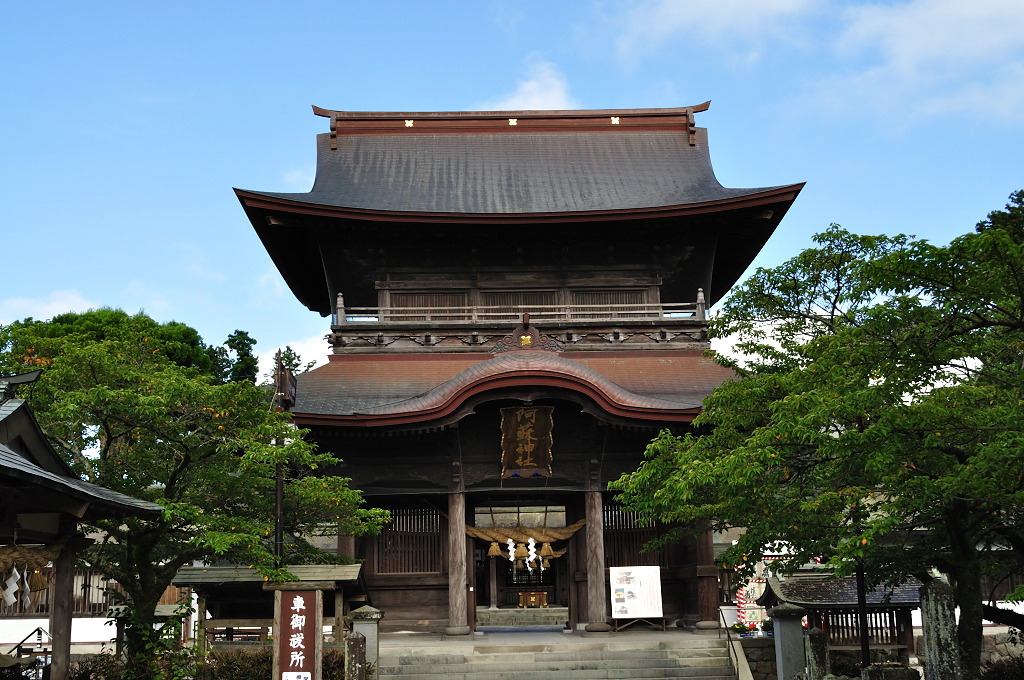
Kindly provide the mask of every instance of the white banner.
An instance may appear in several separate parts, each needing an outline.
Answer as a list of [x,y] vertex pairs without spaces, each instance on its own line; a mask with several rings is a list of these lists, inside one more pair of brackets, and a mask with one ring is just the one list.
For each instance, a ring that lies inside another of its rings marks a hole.
[[610,567],[612,617],[616,619],[662,618],[663,614],[660,577],[660,566],[638,566],[634,567]]

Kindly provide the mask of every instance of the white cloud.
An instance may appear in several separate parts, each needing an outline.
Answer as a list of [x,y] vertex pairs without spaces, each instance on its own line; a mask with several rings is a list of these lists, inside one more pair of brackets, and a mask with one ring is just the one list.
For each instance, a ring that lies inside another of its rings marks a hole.
[[279,271],[275,268],[271,267],[262,275],[257,280],[257,285],[260,295],[253,298],[256,305],[261,307],[271,305],[270,300],[279,300],[285,297],[288,293],[288,289]]
[[99,303],[87,299],[78,290],[60,290],[51,292],[47,296],[39,298],[17,297],[0,300],[0,323],[8,323],[30,317],[39,320],[47,320],[58,314],[69,312],[82,312],[100,307]]
[[569,93],[569,87],[565,77],[553,64],[544,60],[538,54],[531,54],[526,61],[526,78],[518,82],[514,91],[480,105],[477,110],[492,110],[496,111],[509,110],[563,110],[580,108],[579,104]]
[[315,180],[315,166],[310,165],[302,168],[294,168],[286,172],[283,179],[286,184],[290,187],[304,192],[310,190]]
[[648,0],[634,5],[622,16],[614,16],[610,19],[623,27],[615,43],[617,55],[627,62],[634,62],[656,50],[669,40],[679,38],[691,43],[716,46],[731,53],[732,58],[743,64],[758,60],[765,39],[784,33],[787,40],[794,40],[795,34],[785,30],[791,19],[801,17],[817,5],[811,0],[776,0],[772,2],[761,0],[690,0],[686,3],[675,0]]
[[843,14],[843,26],[834,47],[841,63],[853,66],[847,73],[822,80],[818,91],[824,102],[843,107],[870,106],[895,110],[910,116],[990,117],[1020,120],[1024,106],[1024,4],[1016,0],[977,0],[971,4],[950,0],[914,0],[898,4],[849,7]]

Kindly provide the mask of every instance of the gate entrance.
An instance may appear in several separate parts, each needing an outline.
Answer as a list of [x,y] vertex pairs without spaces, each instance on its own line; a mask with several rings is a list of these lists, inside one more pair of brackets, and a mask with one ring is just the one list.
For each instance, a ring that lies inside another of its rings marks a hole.
[[476,506],[474,514],[474,529],[471,533],[477,540],[474,548],[477,606],[492,609],[542,609],[569,606],[568,569],[570,538],[576,527],[566,527],[565,505],[511,503],[500,505]]

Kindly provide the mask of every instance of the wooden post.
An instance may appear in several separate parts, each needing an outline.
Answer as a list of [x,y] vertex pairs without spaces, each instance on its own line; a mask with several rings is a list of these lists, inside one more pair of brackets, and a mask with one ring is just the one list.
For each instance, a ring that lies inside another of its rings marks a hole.
[[466,554],[465,511],[465,495],[460,491],[449,493],[448,514],[449,606],[449,625],[444,631],[449,635],[468,635],[471,631],[468,624],[467,593],[468,584]]
[[720,625],[718,613],[718,575],[719,571],[714,562],[713,534],[708,530],[696,537],[696,566],[698,582],[698,611],[699,619],[696,624],[696,628],[707,629],[717,629]]
[[489,569],[489,608],[493,610],[498,608],[498,595],[497,572],[497,565],[496,563],[497,557],[488,557]]
[[586,557],[587,591],[587,623],[585,630],[589,632],[609,632],[611,627],[607,622],[607,606],[603,535],[603,501],[601,491],[592,490],[585,493],[586,529]]
[[61,532],[69,536],[54,563],[54,581],[53,594],[54,600],[51,608],[49,625],[52,644],[52,655],[50,671],[50,680],[67,680],[69,669],[72,620],[74,597],[74,579],[76,540],[74,534],[78,523],[72,519],[63,518],[62,523],[69,522],[68,530]]

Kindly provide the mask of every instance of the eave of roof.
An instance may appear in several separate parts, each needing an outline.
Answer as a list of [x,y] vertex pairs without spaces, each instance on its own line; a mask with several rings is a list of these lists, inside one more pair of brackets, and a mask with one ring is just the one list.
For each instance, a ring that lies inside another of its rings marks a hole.
[[[807,608],[851,608],[857,606],[857,596],[856,579],[849,577],[843,578],[794,576],[783,581],[775,577],[770,577],[767,582],[768,589],[758,600],[759,605],[773,594],[779,601]],[[917,578],[911,578],[906,582],[889,590],[879,585],[866,593],[867,604],[872,608],[893,606],[916,607],[920,601],[918,591],[922,584]]]
[[[690,422],[700,412],[702,396],[732,375],[710,360],[713,376],[694,381],[700,389],[688,396],[657,393],[640,394],[617,383],[585,363],[552,352],[535,350],[508,352],[482,360],[464,356],[444,361],[405,360],[406,365],[389,369],[393,376],[419,374],[414,384],[424,386],[415,396],[394,388],[379,394],[375,403],[357,402],[348,408],[341,399],[335,384],[367,376],[380,376],[373,358],[358,357],[318,369],[319,375],[300,376],[299,401],[291,413],[300,425],[338,425],[356,427],[383,427],[447,421],[468,401],[511,390],[526,389],[566,390],[586,399],[607,415],[636,422]],[[432,364],[435,368],[464,367],[459,373],[430,381]],[[659,358],[662,370],[670,369],[677,357]],[[695,356],[685,360],[695,361],[709,370],[703,357]],[[357,370],[344,373],[337,372],[346,363]],[[309,390],[326,395],[327,401],[319,401]],[[638,365],[631,371],[638,379],[644,374]],[[671,374],[678,375],[681,369],[677,367]]]
[[21,485],[41,488],[62,493],[89,504],[85,516],[104,516],[131,513],[156,517],[162,510],[162,506],[135,498],[73,477],[56,474],[37,465],[6,446],[0,444],[0,479],[6,479]]

